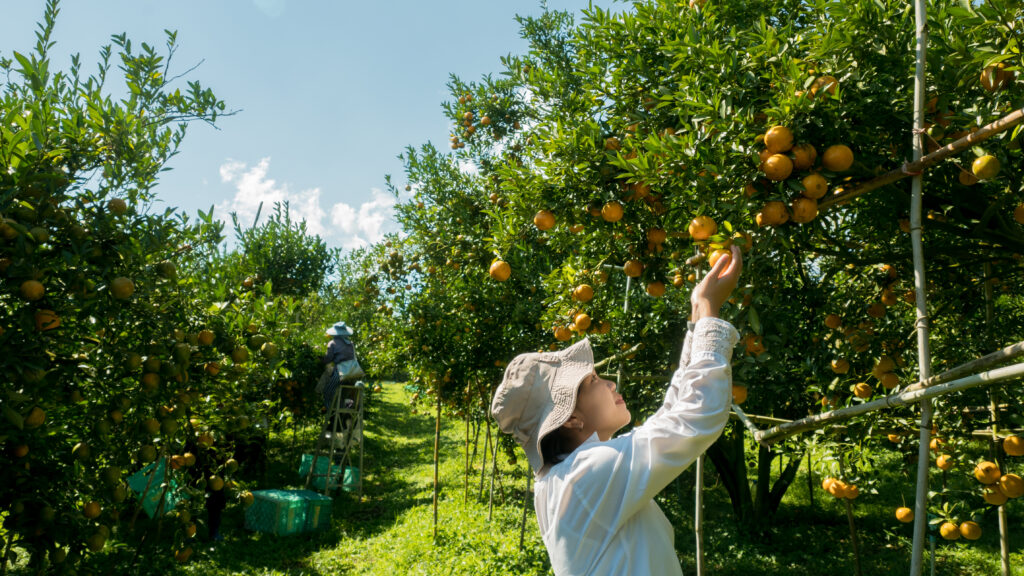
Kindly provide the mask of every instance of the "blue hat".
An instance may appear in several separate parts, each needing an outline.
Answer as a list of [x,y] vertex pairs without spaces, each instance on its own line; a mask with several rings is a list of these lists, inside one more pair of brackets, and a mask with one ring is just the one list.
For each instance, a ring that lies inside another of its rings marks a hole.
[[326,330],[326,335],[337,336],[350,336],[354,334],[354,332],[350,327],[349,328],[343,320],[334,324],[333,326]]

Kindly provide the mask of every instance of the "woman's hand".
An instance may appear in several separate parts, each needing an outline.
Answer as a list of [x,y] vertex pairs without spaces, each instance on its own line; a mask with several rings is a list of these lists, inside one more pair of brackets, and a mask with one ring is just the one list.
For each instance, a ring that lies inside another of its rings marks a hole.
[[742,256],[739,248],[733,244],[731,248],[731,256],[725,255],[718,260],[709,272],[695,288],[691,295],[691,302],[692,306],[691,321],[695,322],[704,317],[717,317],[721,307],[728,299],[737,285],[742,269]]

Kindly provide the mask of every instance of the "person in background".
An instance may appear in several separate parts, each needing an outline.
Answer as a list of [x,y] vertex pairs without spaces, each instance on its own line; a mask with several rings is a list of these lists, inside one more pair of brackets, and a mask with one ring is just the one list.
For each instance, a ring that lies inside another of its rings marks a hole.
[[[333,338],[328,342],[326,353],[320,362],[333,371],[321,391],[325,408],[329,411],[334,394],[341,382],[341,378],[336,367],[341,362],[355,358],[355,352],[351,337],[355,332],[344,321],[340,321],[328,328],[325,333]],[[346,399],[346,408],[350,407],[351,400]],[[331,415],[328,414],[328,421]]]

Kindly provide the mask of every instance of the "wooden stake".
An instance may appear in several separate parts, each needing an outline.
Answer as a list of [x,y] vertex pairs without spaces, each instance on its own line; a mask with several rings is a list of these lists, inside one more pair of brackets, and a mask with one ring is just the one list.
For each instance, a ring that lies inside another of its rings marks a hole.
[[[1000,454],[1000,442],[998,429],[999,411],[995,389],[989,389],[991,425],[991,446],[994,460],[997,464],[1002,474],[1006,470],[1004,460]],[[1010,576],[1008,530],[1005,504],[998,506],[998,519],[1000,534],[1001,566],[1001,576]],[[992,343],[992,325],[994,313],[993,302],[992,269],[991,263],[984,263],[984,293],[986,304],[986,330],[989,343]]]
[[436,400],[435,431],[433,461],[433,473],[434,477],[433,496],[433,541],[435,545],[437,544],[438,528],[438,514],[439,480],[438,476],[439,468],[439,455],[440,433],[441,409],[441,395],[438,391]]
[[522,552],[524,548],[524,542],[530,496],[530,490],[533,473],[531,467],[527,463],[526,470],[526,487],[523,496],[523,509],[520,534],[519,547],[519,551]]
[[464,494],[464,503],[469,501],[468,500],[470,465],[469,454],[470,430],[470,418],[468,410],[465,417],[465,460],[464,481],[465,485]]
[[851,501],[844,498],[846,513],[848,518],[855,563],[855,572],[856,576],[862,576],[861,562],[859,550],[859,541],[855,526]]
[[695,537],[696,543],[695,554],[696,572],[697,576],[704,576],[704,570],[703,523],[703,468],[705,455],[701,454],[697,459],[695,467]]
[[489,500],[488,521],[491,521],[493,511],[494,495],[495,479],[497,472],[497,460],[496,456],[497,448],[497,440],[496,438],[494,444],[491,448],[492,460],[492,469],[489,494]]
[[488,418],[486,421],[487,428],[483,454],[478,498],[482,498],[486,471],[487,458],[488,450],[491,446],[491,438],[490,421]]

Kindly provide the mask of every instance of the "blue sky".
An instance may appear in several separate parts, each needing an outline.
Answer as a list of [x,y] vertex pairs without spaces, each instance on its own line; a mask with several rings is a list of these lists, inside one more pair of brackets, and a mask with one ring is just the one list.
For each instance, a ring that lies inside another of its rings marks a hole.
[[[377,240],[382,233],[398,229],[391,217],[394,199],[384,191],[384,176],[390,172],[401,183],[402,166],[396,157],[408,144],[447,143],[449,126],[439,106],[448,96],[445,85],[451,72],[469,81],[500,70],[500,56],[527,51],[513,16],[540,14],[540,0],[331,1],[323,0],[161,0],[63,0],[55,34],[54,65],[66,70],[72,53],[79,52],[91,72],[98,49],[115,33],[127,32],[131,40],[164,46],[163,29],[178,30],[177,71],[205,61],[188,79],[201,81],[240,114],[218,122],[219,130],[197,124],[192,127],[179,155],[173,158],[156,191],[161,201],[191,213],[215,205],[222,219],[232,210],[251,223],[258,202],[290,199],[293,209],[333,246],[349,247]],[[42,0],[0,0],[0,55],[29,51],[34,43],[34,30],[46,3]],[[579,13],[591,0],[549,0],[548,8]],[[593,0],[593,5],[622,10],[628,5],[610,0]]]

